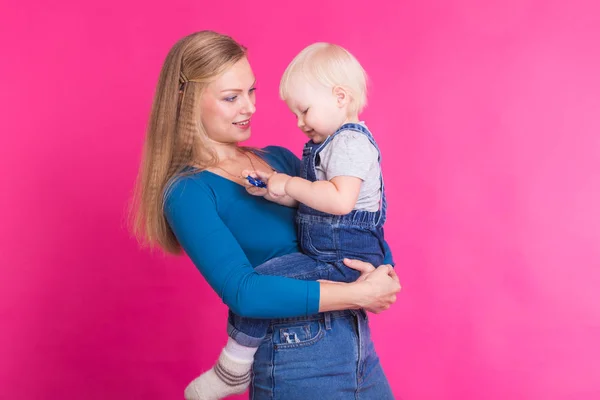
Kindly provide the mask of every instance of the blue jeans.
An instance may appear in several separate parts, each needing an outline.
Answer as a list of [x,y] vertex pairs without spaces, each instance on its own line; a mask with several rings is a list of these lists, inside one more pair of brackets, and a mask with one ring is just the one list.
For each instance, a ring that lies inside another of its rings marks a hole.
[[[254,268],[256,272],[263,275],[274,275],[287,277],[304,280],[313,280],[323,279],[344,282],[353,282],[359,277],[360,273],[347,267],[341,262],[327,263],[319,261],[302,253],[293,253],[279,257],[274,258]],[[257,319],[242,317],[229,311],[227,334],[237,342],[247,347],[258,347],[267,334],[271,320],[267,319]]]
[[346,310],[318,314],[306,317],[271,320],[268,329],[266,339],[261,343],[255,356],[250,393],[250,400],[303,400],[307,399],[342,400],[354,399],[361,400],[393,400],[394,397],[377,355],[371,338],[367,314],[362,310]]
[[[269,320],[245,318],[229,312],[228,334],[240,344],[258,348],[254,361],[250,395],[251,400],[286,400],[323,399],[394,400],[393,395],[376,353],[371,337],[367,314],[362,310],[346,310],[315,314],[311,316]],[[266,275],[277,275],[309,280],[324,279],[350,282],[356,280],[360,274],[339,262],[332,264],[318,261],[302,253],[293,253],[269,261],[255,268],[257,272]]]

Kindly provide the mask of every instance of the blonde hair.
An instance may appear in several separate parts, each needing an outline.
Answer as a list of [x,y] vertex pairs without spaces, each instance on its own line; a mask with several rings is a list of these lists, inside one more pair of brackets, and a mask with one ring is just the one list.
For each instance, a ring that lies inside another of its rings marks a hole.
[[311,83],[315,82],[326,87],[340,86],[348,91],[352,99],[349,110],[358,114],[363,110],[367,102],[367,75],[357,59],[349,52],[340,46],[334,44],[319,42],[304,48],[290,63],[283,74],[280,84],[280,97],[284,101],[290,97],[293,79],[300,77]]
[[246,56],[246,49],[230,37],[211,31],[201,31],[182,38],[169,51],[162,67],[157,85],[147,130],[142,160],[132,203],[133,231],[142,244],[157,245],[167,252],[176,253],[181,252],[181,247],[166,220],[164,212],[164,196],[170,184],[175,177],[182,175],[185,168],[193,164],[206,168],[215,164],[219,160],[206,144],[207,138],[200,121],[200,99],[203,89],[212,81],[227,69]]

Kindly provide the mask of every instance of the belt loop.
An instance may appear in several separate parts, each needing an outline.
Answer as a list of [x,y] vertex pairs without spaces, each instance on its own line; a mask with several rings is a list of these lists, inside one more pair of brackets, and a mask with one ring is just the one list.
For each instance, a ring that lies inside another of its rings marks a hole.
[[360,311],[362,315],[364,320],[367,321],[368,321],[368,314],[365,309],[360,309]]
[[324,319],[325,329],[327,330],[331,330],[331,314],[328,312],[327,311],[324,315]]

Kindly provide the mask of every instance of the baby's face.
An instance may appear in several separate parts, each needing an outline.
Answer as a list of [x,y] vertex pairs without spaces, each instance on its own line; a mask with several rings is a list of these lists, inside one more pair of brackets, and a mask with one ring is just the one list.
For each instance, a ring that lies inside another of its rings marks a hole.
[[298,126],[303,132],[308,137],[315,143],[321,143],[329,136],[333,134],[343,123],[346,117],[344,108],[339,106],[337,99],[333,92],[333,89],[320,85],[316,85],[305,81],[303,82],[294,82],[290,87],[289,95],[285,102],[297,118]]

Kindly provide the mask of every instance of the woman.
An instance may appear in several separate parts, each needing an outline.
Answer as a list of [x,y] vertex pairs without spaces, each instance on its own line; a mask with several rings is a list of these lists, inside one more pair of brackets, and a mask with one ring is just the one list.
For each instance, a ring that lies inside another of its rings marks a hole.
[[358,265],[364,275],[355,283],[314,282],[259,274],[253,269],[273,258],[298,251],[294,221],[295,210],[249,195],[244,170],[271,169],[294,175],[298,173],[299,160],[287,150],[275,147],[258,150],[240,147],[238,143],[250,138],[252,116],[255,111],[255,79],[246,56],[246,49],[229,37],[205,30],[182,38],[170,51],[162,68],[152,109],[137,191],[138,207],[136,226],[138,234],[148,242],[157,244],[166,251],[176,253],[183,249],[217,293],[233,312],[242,316],[273,319],[268,337],[261,345],[254,360],[251,393],[253,399],[291,399],[325,395],[326,399],[343,398],[356,394],[365,399],[393,398],[371,341],[365,309],[374,312],[386,310],[395,300],[400,287],[397,276],[388,264],[373,270],[372,266]]

